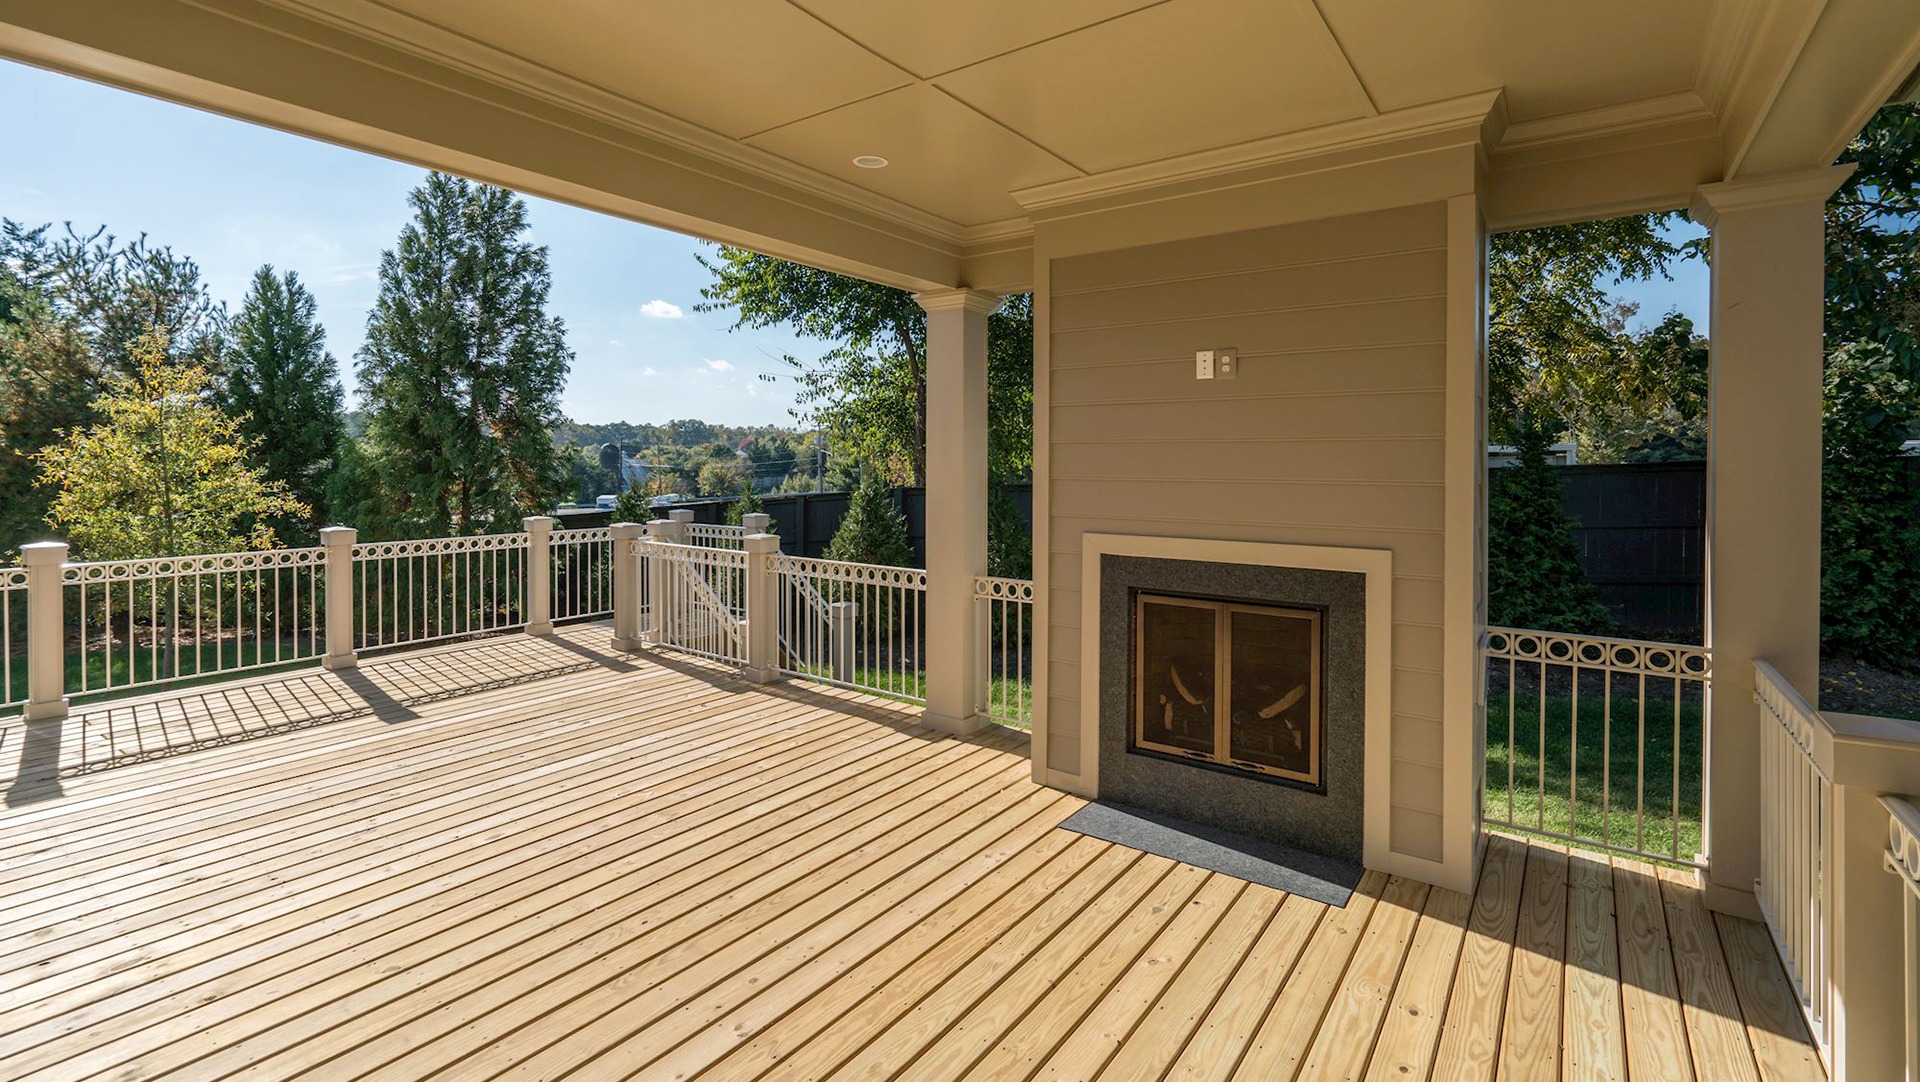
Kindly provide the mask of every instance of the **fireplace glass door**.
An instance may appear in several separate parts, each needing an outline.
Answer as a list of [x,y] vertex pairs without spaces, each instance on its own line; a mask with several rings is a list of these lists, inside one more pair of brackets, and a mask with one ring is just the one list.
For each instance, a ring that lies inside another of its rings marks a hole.
[[1321,782],[1321,615],[1318,611],[1141,593],[1136,598],[1133,665],[1134,743],[1137,748],[1315,785]]

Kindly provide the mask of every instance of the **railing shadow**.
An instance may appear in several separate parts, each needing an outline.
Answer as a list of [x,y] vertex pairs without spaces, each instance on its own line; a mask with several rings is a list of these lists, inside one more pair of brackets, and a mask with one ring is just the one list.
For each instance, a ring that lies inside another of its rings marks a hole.
[[[633,667],[623,656],[599,644],[601,628],[577,624],[558,636],[499,635],[425,653],[396,653],[364,659],[357,668],[335,672],[313,669],[127,701],[76,707],[65,721],[15,724],[0,730],[0,757],[14,757],[18,767],[5,799],[10,806],[59,797],[61,778],[93,774],[180,755],[356,719],[373,718],[395,725],[418,719],[420,706],[602,668],[627,671]],[[18,743],[18,757],[7,755],[13,743]]]

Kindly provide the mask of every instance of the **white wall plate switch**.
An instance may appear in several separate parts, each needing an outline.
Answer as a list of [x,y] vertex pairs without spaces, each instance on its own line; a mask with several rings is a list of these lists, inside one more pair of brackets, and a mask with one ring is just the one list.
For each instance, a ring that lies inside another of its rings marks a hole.
[[1195,353],[1195,378],[1199,380],[1209,380],[1215,378],[1216,359],[1216,350],[1200,350]]

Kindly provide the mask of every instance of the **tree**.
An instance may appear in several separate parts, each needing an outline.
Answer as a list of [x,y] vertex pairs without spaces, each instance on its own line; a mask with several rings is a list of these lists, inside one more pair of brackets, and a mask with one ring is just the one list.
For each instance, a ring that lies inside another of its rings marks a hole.
[[38,483],[38,453],[58,440],[62,432],[81,428],[98,418],[93,403],[112,380],[131,375],[135,368],[128,346],[148,331],[165,331],[169,358],[219,369],[222,312],[201,284],[197,265],[167,248],[148,245],[144,236],[123,245],[102,229],[82,234],[69,226],[58,236],[48,226],[30,227],[0,218],[0,551],[29,540],[42,527],[53,493]]
[[269,522],[278,517],[303,517],[309,510],[251,460],[256,444],[243,434],[240,420],[222,411],[210,399],[211,376],[196,364],[169,363],[165,335],[154,331],[137,338],[128,351],[135,372],[113,378],[97,404],[101,420],[37,455],[55,495],[48,519],[86,559],[107,560],[187,555],[274,547],[276,539]]
[[1920,626],[1912,618],[1920,602],[1920,571],[1911,555],[1920,545],[1906,463],[1900,448],[1920,413],[1915,384],[1902,368],[1896,349],[1874,341],[1841,346],[1827,358],[1824,437],[1822,541],[1822,639],[1828,649],[1891,669],[1911,669],[1920,653]]
[[[731,525],[742,525],[745,515],[765,513],[765,505],[754,489],[753,483],[749,480],[741,488],[738,497],[727,506],[726,522]],[[770,522],[769,531],[775,529]]]
[[869,469],[863,472],[849,498],[849,506],[826,551],[827,559],[887,566],[910,566],[913,561],[907,519],[894,505],[890,489],[877,471]]
[[1638,351],[1624,326],[1633,309],[1615,304],[1606,291],[1607,282],[1667,275],[1672,264],[1699,251],[1672,243],[1661,231],[1671,215],[1649,214],[1498,234],[1489,240],[1487,332],[1490,434],[1497,443],[1517,443],[1523,430],[1540,426],[1556,433],[1609,410],[1663,408],[1679,380],[1665,365],[1676,358],[1660,350]]
[[292,271],[278,276],[270,265],[259,268],[231,328],[229,367],[220,403],[240,421],[240,433],[260,448],[259,459],[268,476],[311,510],[304,520],[280,519],[272,523],[276,533],[289,542],[312,543],[329,516],[328,489],[337,466],[345,428],[341,390],[333,357],[325,349],[325,332],[317,321],[315,299]]
[[1693,321],[1679,312],[1671,312],[1656,326],[1636,335],[1627,347],[1637,355],[1634,367],[1648,377],[1652,393],[1643,399],[1602,401],[1586,411],[1574,427],[1582,461],[1601,462],[1698,461],[1705,459],[1709,352],[1706,340],[1694,333]]
[[[732,312],[736,329],[787,325],[801,335],[833,344],[816,363],[785,358],[796,373],[800,419],[825,430],[839,457],[871,463],[914,486],[925,483],[926,381],[926,314],[906,291],[724,246],[714,259],[699,258],[713,278],[696,310]],[[1012,299],[989,321],[990,457],[1012,464],[1001,471],[1030,469],[1032,335],[1031,296]]]
[[737,463],[731,459],[709,458],[700,465],[697,476],[698,495],[711,497],[731,495],[739,490],[745,480]]
[[1517,466],[1501,470],[1495,483],[1489,485],[1488,512],[1489,553],[1487,590],[1490,622],[1505,626],[1574,633],[1602,633],[1612,628],[1611,614],[1598,600],[1580,565],[1571,533],[1573,523],[1563,510],[1561,482],[1545,455],[1553,436],[1544,425],[1517,425],[1513,433],[1519,452]]
[[1920,102],[1882,107],[1844,151],[1839,161],[1854,164],[1855,170],[1826,205],[1826,244],[1825,331],[1829,344],[1877,342],[1890,353],[1890,362],[1911,380],[1920,370],[1920,274]]
[[357,367],[367,403],[369,448],[378,499],[375,527],[388,535],[464,534],[512,528],[521,516],[543,512],[564,492],[567,468],[550,435],[559,420],[558,399],[572,359],[562,321],[545,313],[550,284],[546,249],[527,240],[527,204],[514,193],[435,172],[409,195],[415,216],[381,260],[379,292]]
[[1026,579],[1032,576],[1032,539],[1010,491],[1002,484],[993,484],[989,490],[987,572],[991,576]]

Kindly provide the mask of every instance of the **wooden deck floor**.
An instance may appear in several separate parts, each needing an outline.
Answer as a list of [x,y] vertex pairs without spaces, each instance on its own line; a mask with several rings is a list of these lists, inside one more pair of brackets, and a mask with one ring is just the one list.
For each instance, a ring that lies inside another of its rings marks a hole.
[[802,686],[759,691],[707,668],[612,654],[605,627],[582,626],[555,640],[504,639],[369,663],[350,677],[311,673],[118,706],[122,747],[97,711],[69,721],[63,737],[0,730],[0,747],[32,766],[0,813],[0,1079],[820,1079],[1820,1079],[1763,928],[1707,914],[1686,882],[1630,864],[1495,838],[1475,897],[1371,874],[1343,910],[1055,829],[1080,801],[1032,784],[1019,734],[941,739],[888,705]]

